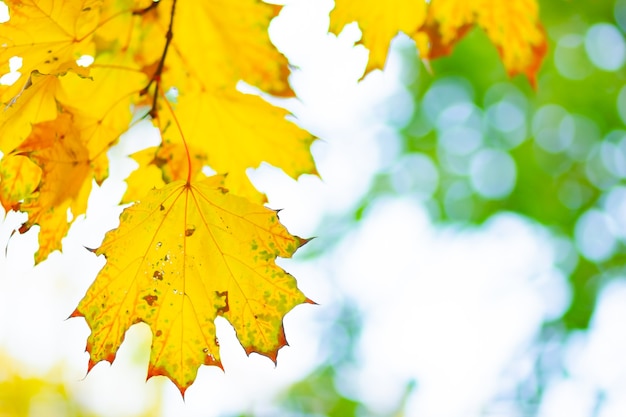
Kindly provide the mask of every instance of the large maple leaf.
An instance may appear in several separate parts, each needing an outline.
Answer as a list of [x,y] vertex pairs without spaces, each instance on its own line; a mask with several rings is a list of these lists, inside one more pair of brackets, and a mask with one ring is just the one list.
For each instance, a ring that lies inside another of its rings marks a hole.
[[172,379],[183,394],[194,380],[201,364],[221,366],[219,348],[215,332],[214,320],[218,315],[230,320],[246,353],[257,352],[276,360],[277,351],[286,344],[282,323],[283,316],[295,306],[308,301],[296,285],[295,279],[275,264],[276,257],[290,257],[305,241],[288,233],[278,220],[276,212],[231,194],[221,186],[222,176],[217,176],[198,182],[176,181],[153,191],[121,214],[119,228],[107,234],[103,243],[96,253],[106,255],[107,262],[72,316],[84,316],[91,329],[87,347],[90,354],[89,369],[102,360],[112,362],[128,328],[134,323],[145,322],[150,326],[153,335],[148,376],[165,375]]

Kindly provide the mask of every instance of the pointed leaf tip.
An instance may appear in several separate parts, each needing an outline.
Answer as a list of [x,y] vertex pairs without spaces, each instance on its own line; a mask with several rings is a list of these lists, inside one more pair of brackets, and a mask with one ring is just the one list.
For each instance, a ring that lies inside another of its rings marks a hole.
[[301,247],[307,244],[311,241],[317,238],[317,236],[315,236],[308,238],[304,238],[298,237],[299,241],[299,247]]
[[84,315],[77,309],[76,309],[65,319],[67,320],[71,318],[80,317],[84,317]]

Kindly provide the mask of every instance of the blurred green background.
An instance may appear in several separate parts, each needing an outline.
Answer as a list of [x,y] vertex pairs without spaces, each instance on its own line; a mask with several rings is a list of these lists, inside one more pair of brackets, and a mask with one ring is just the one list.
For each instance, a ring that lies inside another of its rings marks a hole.
[[[508,78],[495,50],[482,30],[474,28],[457,46],[451,55],[431,62],[432,72],[426,70],[411,48],[400,48],[408,88],[414,97],[416,109],[409,124],[401,127],[402,154],[388,169],[378,173],[370,189],[352,213],[352,222],[357,223],[372,204],[385,196],[416,195],[428,209],[432,221],[438,224],[479,225],[495,214],[505,211],[518,213],[548,228],[559,243],[558,266],[567,277],[571,286],[571,301],[563,316],[545,323],[536,341],[534,381],[520,380],[509,396],[515,404],[516,416],[538,416],[545,386],[554,376],[565,373],[562,356],[570,334],[588,330],[599,292],[611,279],[624,279],[626,255],[626,129],[626,74],[625,67],[626,1],[595,1],[539,0],[541,19],[548,35],[549,50],[538,76],[537,90],[533,90],[524,77]],[[338,383],[344,370],[355,364],[349,348],[359,336],[359,314],[346,303],[328,332],[328,340],[340,340],[335,350],[345,353],[296,384],[280,398],[286,415],[338,417],[376,415],[357,400],[343,395]],[[350,222],[348,218],[332,218],[324,231],[341,235]],[[393,415],[405,415],[401,401]],[[415,383],[406,386],[407,395],[415,388]],[[599,407],[591,415],[602,415]]]

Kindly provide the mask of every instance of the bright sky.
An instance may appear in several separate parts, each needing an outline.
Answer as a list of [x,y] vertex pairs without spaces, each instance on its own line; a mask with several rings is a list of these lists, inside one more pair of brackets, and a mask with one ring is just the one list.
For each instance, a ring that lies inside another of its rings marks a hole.
[[[282,265],[297,278],[301,289],[319,306],[299,306],[284,319],[289,346],[280,351],[276,368],[271,361],[253,354],[248,359],[224,319],[217,322],[225,374],[216,368],[202,367],[184,402],[172,384],[160,377],[145,382],[150,337],[148,327],[139,324],[130,330],[113,366],[101,362],[85,377],[88,357],[84,350],[88,329],[83,319],[67,319],[104,262],[82,247],[97,247],[106,231],[116,226],[120,209],[112,204],[124,191],[123,179],[133,166],[124,156],[137,149],[138,137],[150,144],[157,140],[149,126],[139,124],[112,152],[111,178],[93,194],[87,216],[77,220],[64,244],[64,254],[54,253],[46,263],[31,267],[37,239],[33,232],[12,238],[5,258],[0,256],[0,351],[10,355],[22,374],[45,376],[64,382],[75,397],[103,416],[130,416],[160,402],[164,416],[221,416],[246,411],[272,416],[272,397],[333,355],[326,347],[327,317],[333,317],[344,296],[354,301],[363,314],[362,337],[358,344],[358,363],[339,388],[385,416],[398,401],[410,380],[419,381],[408,401],[408,416],[446,417],[513,414],[513,401],[494,411],[484,408],[502,387],[532,373],[531,348],[543,320],[559,316],[567,306],[569,294],[565,276],[554,267],[558,245],[545,229],[513,214],[501,213],[480,229],[434,228],[420,199],[407,197],[380,199],[366,212],[363,221],[335,243],[318,234],[328,216],[348,212],[368,188],[376,172],[397,162],[399,143],[391,125],[406,122],[413,112],[413,102],[397,80],[405,75],[394,54],[385,73],[374,72],[359,83],[367,55],[363,47],[352,47],[360,34],[354,25],[338,37],[326,33],[331,0],[292,0],[272,26],[273,39],[298,69],[291,79],[300,101],[287,103],[301,125],[322,139],[312,146],[321,178],[306,176],[295,182],[274,168],[264,167],[250,175],[269,196],[269,207],[282,208],[281,219],[292,233],[302,236],[318,235],[317,242],[328,242],[329,250],[313,261],[301,260],[308,247]],[[625,316],[626,285],[617,282],[604,294],[590,334],[575,335],[564,366],[572,375],[552,382],[541,410],[541,417],[586,416],[595,403],[595,389],[605,389],[608,400],[603,417],[626,415],[626,401],[617,394],[626,386],[626,367],[619,360],[626,350],[626,339],[618,318]],[[0,229],[0,241],[4,243],[23,217],[11,212]],[[598,27],[596,37],[608,36],[604,27]]]

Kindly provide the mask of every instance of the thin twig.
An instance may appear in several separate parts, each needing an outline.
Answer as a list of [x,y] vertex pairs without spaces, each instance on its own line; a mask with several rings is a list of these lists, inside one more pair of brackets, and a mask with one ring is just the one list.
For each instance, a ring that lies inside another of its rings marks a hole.
[[[173,24],[177,0],[173,0],[170,15],[170,19],[168,29],[166,33],[166,41],[161,58],[156,70],[148,84],[145,88],[141,90],[140,94],[144,95],[147,94],[152,85],[155,84],[152,107],[149,114],[152,118],[156,118],[157,108],[157,103],[162,72],[164,68],[165,61],[173,36]],[[146,9],[148,9],[160,3],[154,3]]]

